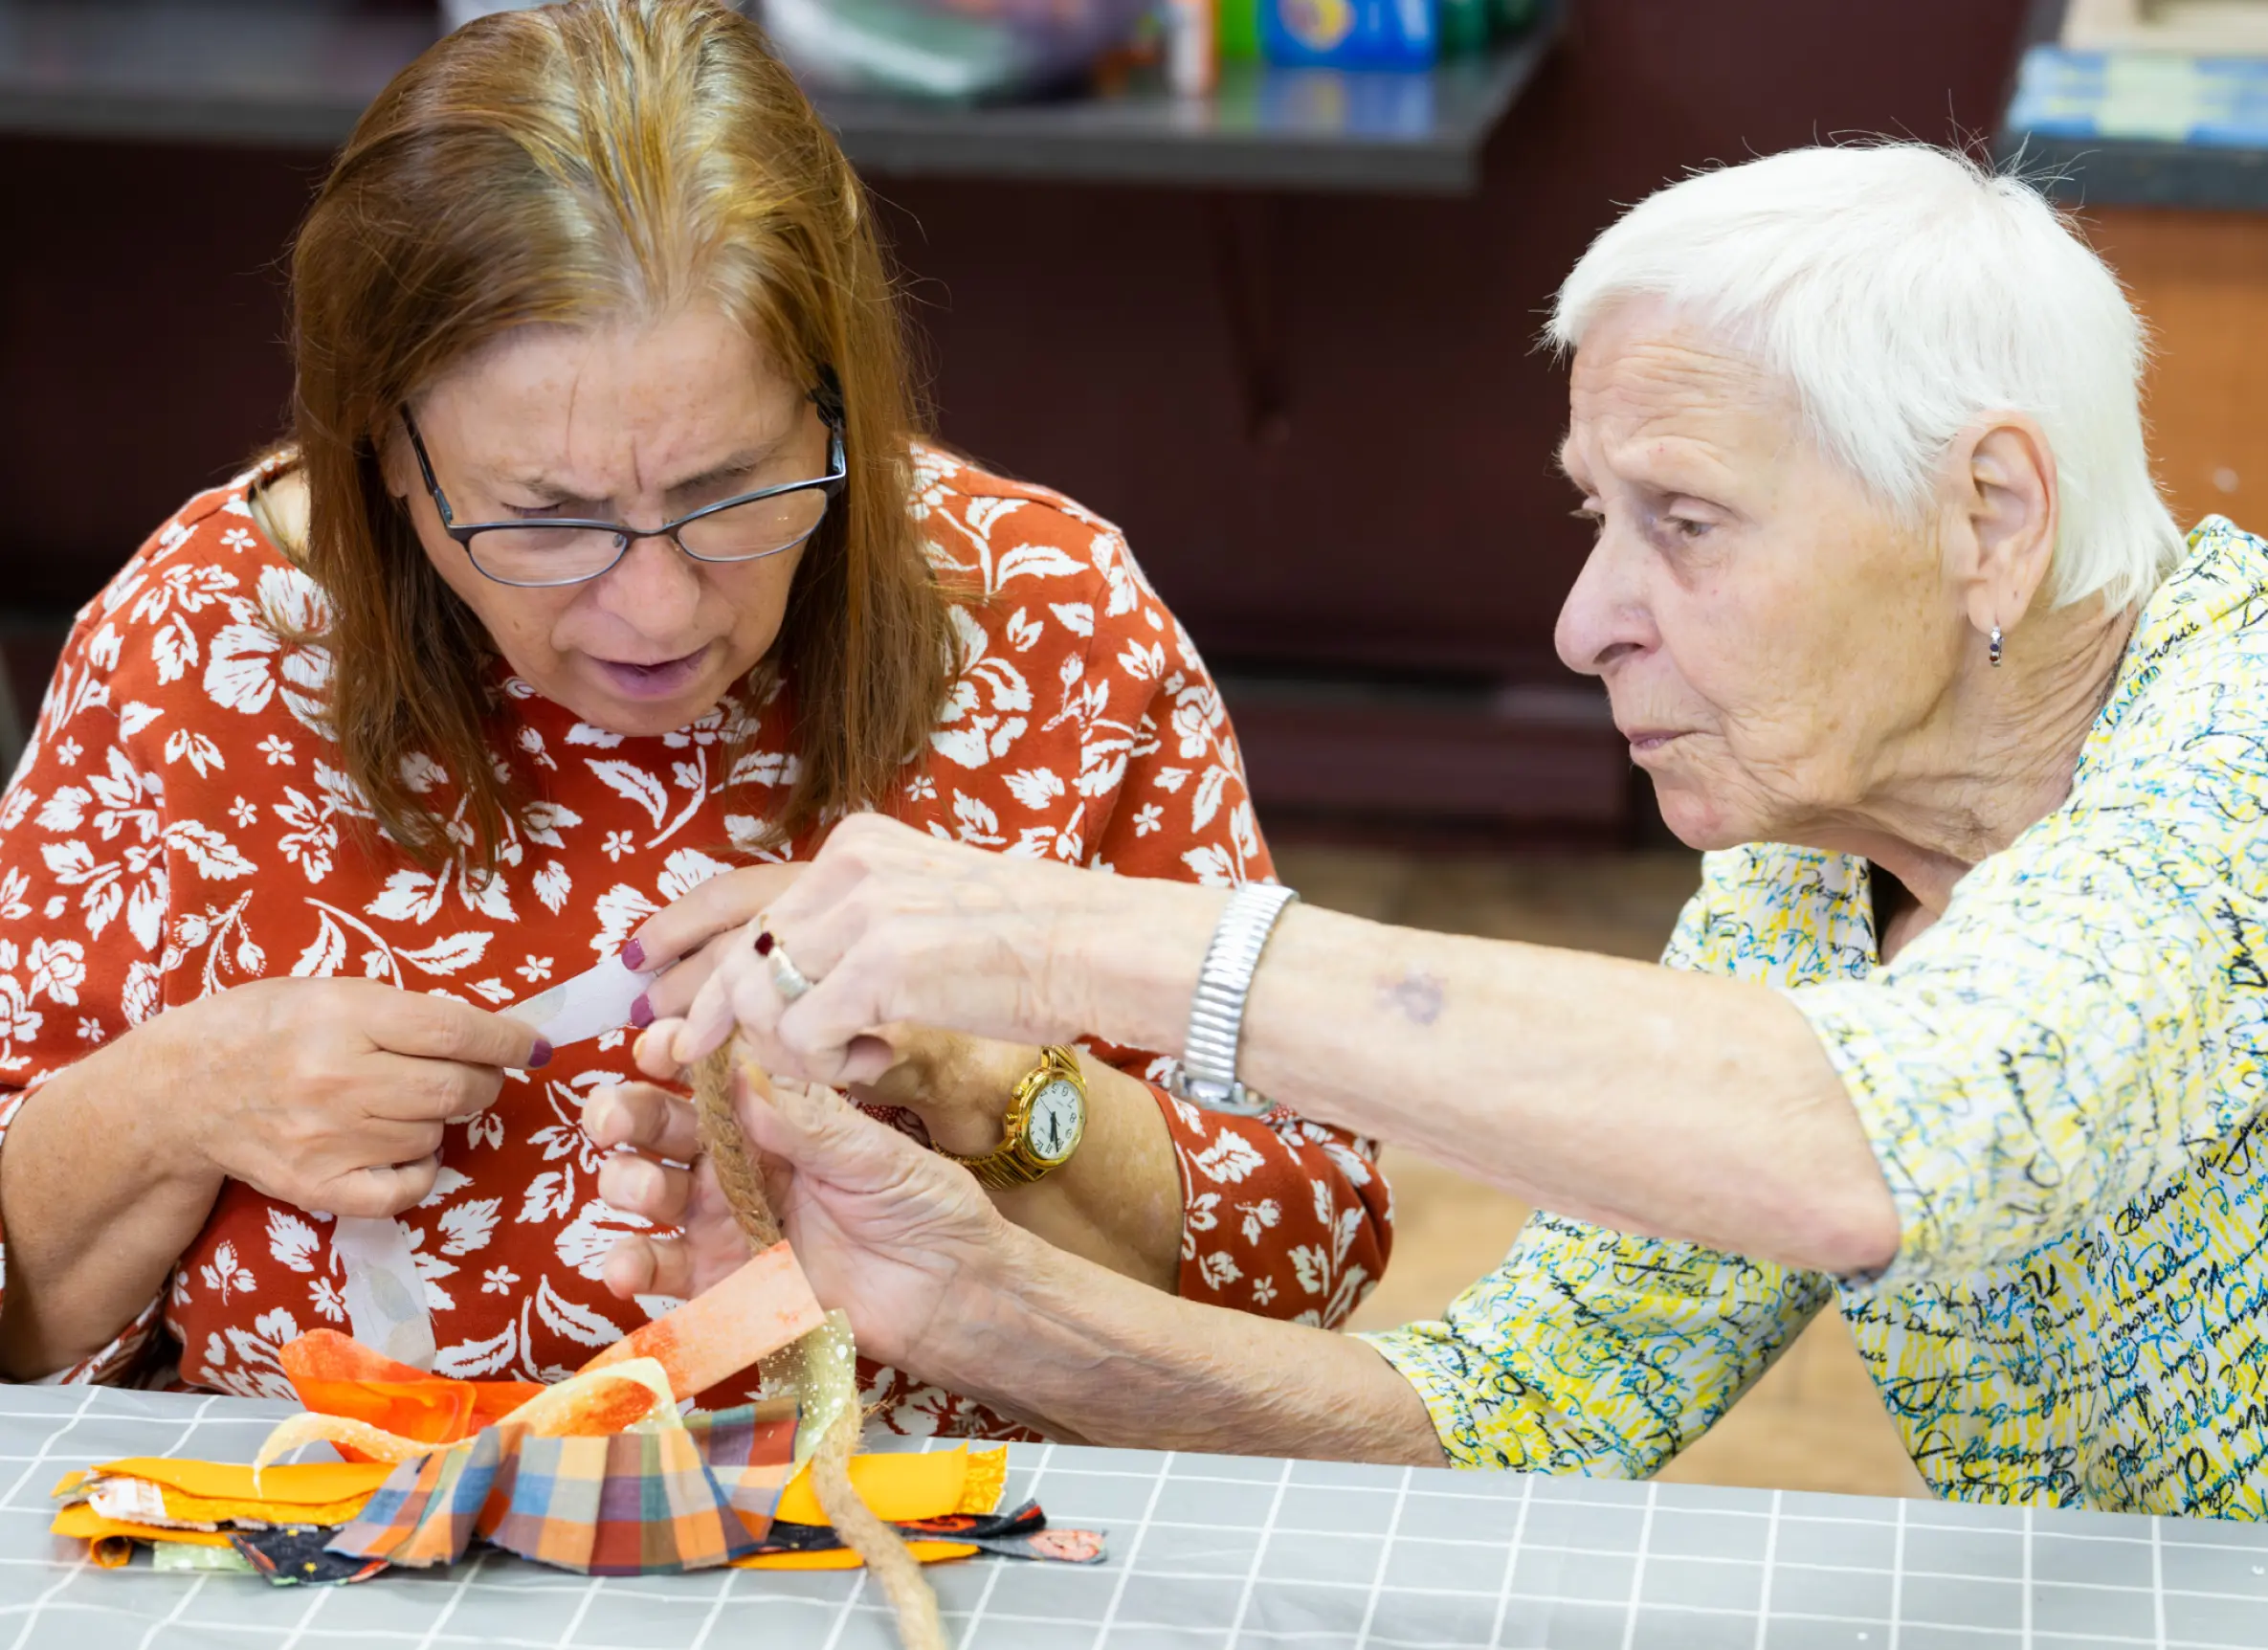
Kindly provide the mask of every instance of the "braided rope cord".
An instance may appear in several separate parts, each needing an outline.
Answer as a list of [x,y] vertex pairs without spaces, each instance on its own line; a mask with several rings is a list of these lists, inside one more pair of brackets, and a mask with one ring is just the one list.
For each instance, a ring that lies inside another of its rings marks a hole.
[[[798,1369],[806,1381],[827,1382],[837,1389],[824,1394],[804,1390],[806,1408],[832,1411],[832,1418],[809,1464],[813,1488],[836,1534],[860,1557],[891,1604],[903,1650],[948,1650],[935,1594],[899,1533],[869,1509],[850,1481],[850,1463],[859,1437],[861,1413],[856,1391],[855,1361],[817,1345],[830,1331],[822,1327],[789,1349],[785,1367]],[[693,1071],[699,1141],[737,1223],[758,1250],[779,1242],[781,1232],[745,1137],[732,1112],[731,1079],[736,1063],[751,1085],[769,1088],[761,1071],[730,1041],[697,1063]],[[767,1376],[775,1361],[767,1359]]]

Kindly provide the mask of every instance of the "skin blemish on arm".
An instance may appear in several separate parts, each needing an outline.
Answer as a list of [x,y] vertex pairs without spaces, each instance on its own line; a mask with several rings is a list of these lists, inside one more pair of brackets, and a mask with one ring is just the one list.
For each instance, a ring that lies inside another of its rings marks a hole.
[[1396,980],[1380,982],[1379,995],[1382,1006],[1394,1010],[1410,1022],[1421,1026],[1430,1026],[1438,1018],[1445,1002],[1444,984],[1438,976],[1411,970]]

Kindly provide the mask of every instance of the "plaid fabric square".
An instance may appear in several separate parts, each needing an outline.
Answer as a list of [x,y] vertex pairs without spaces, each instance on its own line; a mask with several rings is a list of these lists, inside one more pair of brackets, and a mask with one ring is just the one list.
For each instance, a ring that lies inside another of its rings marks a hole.
[[416,1569],[448,1563],[461,1556],[477,1532],[478,1522],[507,1466],[507,1440],[501,1430],[491,1428],[444,1450],[400,1463],[353,1522],[341,1530],[328,1550],[345,1555],[376,1558]]
[[686,1426],[717,1483],[751,1536],[760,1540],[768,1533],[783,1489],[794,1473],[793,1453],[798,1424],[792,1409],[781,1416],[774,1407],[743,1406],[719,1413],[698,1412],[686,1416]]
[[535,1561],[587,1574],[624,1575],[675,1572],[719,1566],[755,1550],[769,1528],[772,1509],[792,1468],[793,1420],[763,1419],[748,1408],[690,1418],[683,1428],[599,1437],[530,1438],[518,1428],[489,1429],[446,1450],[400,1465],[356,1520],[329,1545],[332,1551],[419,1568],[461,1559],[475,1535]]

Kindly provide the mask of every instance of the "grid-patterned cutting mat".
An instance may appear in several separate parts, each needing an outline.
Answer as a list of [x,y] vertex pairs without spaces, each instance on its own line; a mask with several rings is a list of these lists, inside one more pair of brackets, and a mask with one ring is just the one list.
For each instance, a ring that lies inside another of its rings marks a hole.
[[[929,1569],[961,1650],[1150,1650],[1491,1646],[1513,1650],[2161,1650],[2268,1647],[2268,1528],[2254,1526],[1243,1459],[1017,1446],[1009,1495],[1037,1495],[1055,1522],[1108,1530],[1111,1562],[1092,1570],[982,1560]],[[246,1460],[284,1405],[91,1389],[11,1389],[0,1403],[0,1650],[424,1650],[476,1645],[586,1650],[878,1650],[895,1643],[887,1616],[857,1575],[730,1572],[674,1578],[590,1581],[492,1553],[447,1572],[392,1572],[354,1588],[274,1588],[252,1577],[97,1571],[47,1533],[49,1487],[66,1469],[137,1454]]]

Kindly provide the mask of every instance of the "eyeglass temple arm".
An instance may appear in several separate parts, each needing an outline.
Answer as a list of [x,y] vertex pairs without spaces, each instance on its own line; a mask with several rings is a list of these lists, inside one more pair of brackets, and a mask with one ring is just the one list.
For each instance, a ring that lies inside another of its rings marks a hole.
[[845,419],[845,404],[839,379],[833,366],[822,365],[818,369],[819,384],[810,393],[810,399],[815,404],[825,423],[839,436],[843,432]]
[[445,531],[454,529],[453,512],[437,480],[420,434],[408,408],[403,406],[400,415],[411,439],[412,449],[425,485],[432,499]]

